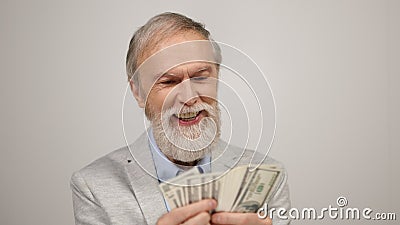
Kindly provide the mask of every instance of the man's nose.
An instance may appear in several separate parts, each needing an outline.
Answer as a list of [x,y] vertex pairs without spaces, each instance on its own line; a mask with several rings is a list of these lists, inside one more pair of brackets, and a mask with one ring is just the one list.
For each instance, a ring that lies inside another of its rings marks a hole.
[[177,99],[180,103],[188,106],[192,106],[193,105],[198,101],[199,97],[199,96],[196,90],[194,90],[191,84],[190,79],[187,79],[178,85],[178,92]]

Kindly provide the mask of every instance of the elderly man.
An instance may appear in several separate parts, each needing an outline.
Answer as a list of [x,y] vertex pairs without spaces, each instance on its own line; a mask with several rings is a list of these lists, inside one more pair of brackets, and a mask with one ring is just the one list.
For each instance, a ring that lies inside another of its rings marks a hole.
[[[145,109],[146,116],[152,126],[131,145],[115,151],[93,162],[73,175],[71,179],[75,220],[77,224],[231,224],[287,224],[288,221],[273,218],[259,219],[256,213],[219,212],[210,214],[217,206],[218,202],[213,199],[206,199],[178,208],[171,210],[158,188],[159,184],[193,167],[198,167],[201,172],[207,173],[232,168],[239,158],[239,164],[243,164],[253,155],[254,151],[241,149],[220,141],[220,113],[216,98],[218,74],[221,58],[218,45],[211,41],[210,34],[203,25],[184,16],[174,13],[163,13],[152,18],[146,24],[136,31],[131,40],[126,60],[127,70],[131,90],[140,107]],[[289,209],[290,205],[286,171],[284,171],[268,203],[269,207]],[[264,163],[282,166],[276,161],[268,157]]]

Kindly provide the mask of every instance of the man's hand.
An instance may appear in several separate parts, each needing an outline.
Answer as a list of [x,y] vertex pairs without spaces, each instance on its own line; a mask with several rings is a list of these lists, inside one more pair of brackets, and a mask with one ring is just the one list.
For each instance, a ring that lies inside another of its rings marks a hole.
[[210,224],[211,217],[208,211],[215,209],[217,205],[216,201],[212,199],[206,199],[180,208],[176,208],[165,214],[157,220],[157,225],[176,225],[180,224],[191,225],[191,224],[196,225],[206,225]]
[[223,212],[219,212],[221,213],[216,213],[212,215],[212,224],[224,225],[222,224],[231,225],[272,225],[272,220],[268,217],[265,219],[259,219],[256,213],[237,213]]

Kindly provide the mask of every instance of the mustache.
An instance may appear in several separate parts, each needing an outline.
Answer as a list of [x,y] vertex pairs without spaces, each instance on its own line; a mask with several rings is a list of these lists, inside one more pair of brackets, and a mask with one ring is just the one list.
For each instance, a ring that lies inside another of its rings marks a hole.
[[173,107],[166,109],[161,112],[161,118],[170,118],[171,116],[176,115],[182,113],[197,112],[205,110],[210,116],[213,115],[215,110],[213,109],[216,107],[206,103],[198,103],[192,106],[189,106]]

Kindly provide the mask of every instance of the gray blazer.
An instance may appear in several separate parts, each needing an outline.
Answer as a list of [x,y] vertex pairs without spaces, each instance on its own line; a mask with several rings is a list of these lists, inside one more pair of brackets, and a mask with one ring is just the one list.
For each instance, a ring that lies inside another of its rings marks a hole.
[[[156,174],[149,146],[149,142],[145,131],[133,144],[128,147],[121,148],[98,159],[72,175],[71,184],[74,213],[76,224],[91,224],[95,225],[108,224],[156,224],[159,217],[167,212],[163,197],[158,187],[159,181],[149,174]],[[248,163],[253,153],[250,149],[243,152],[240,148],[229,145],[221,141],[218,150],[228,149],[216,161],[212,163],[212,171],[224,171],[238,163],[241,164]],[[279,181],[273,196],[269,202],[268,207],[282,207],[288,209],[290,208],[290,202],[286,170]],[[283,167],[280,163],[268,157],[264,163],[277,165]],[[289,220],[279,220],[273,217],[273,224],[288,224]],[[222,153],[220,152],[212,152],[213,156]],[[130,154],[129,149],[133,152],[134,157]]]

